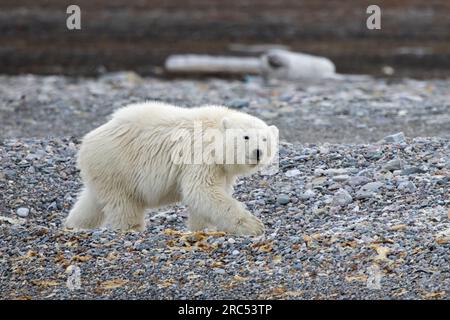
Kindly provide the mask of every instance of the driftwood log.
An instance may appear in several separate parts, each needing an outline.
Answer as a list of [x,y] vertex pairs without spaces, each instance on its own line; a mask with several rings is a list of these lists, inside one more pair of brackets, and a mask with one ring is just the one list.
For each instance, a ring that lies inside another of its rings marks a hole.
[[261,60],[256,57],[238,57],[218,56],[202,55],[189,54],[185,55],[173,55],[168,57],[165,64],[166,71],[170,73],[189,74],[231,74],[229,75],[238,74],[260,74],[262,69],[261,66]]
[[259,57],[242,57],[199,55],[194,54],[178,55],[169,56],[165,64],[165,68],[168,73],[177,74],[223,74],[234,75],[257,74],[263,75],[266,78],[271,78],[297,80],[311,80],[325,78],[334,78],[337,76],[335,72],[335,65],[327,58],[300,53],[279,49],[272,49],[263,54]]

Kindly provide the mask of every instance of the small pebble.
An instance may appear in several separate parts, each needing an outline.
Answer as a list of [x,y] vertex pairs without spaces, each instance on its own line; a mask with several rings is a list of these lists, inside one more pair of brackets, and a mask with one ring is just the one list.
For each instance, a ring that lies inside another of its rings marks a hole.
[[332,204],[335,206],[345,206],[351,203],[352,203],[353,199],[349,192],[347,190],[343,189],[339,189],[335,194],[332,199]]
[[277,198],[277,202],[281,205],[285,205],[289,203],[290,201],[290,197],[288,195],[284,194],[280,194]]

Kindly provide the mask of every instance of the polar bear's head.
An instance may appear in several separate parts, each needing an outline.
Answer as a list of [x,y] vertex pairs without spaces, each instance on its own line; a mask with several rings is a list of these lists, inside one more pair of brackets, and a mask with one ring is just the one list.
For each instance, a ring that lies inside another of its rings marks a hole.
[[[209,165],[217,165],[224,169],[228,174],[236,176],[251,174],[269,165],[265,174],[272,174],[276,172],[276,164],[275,159],[278,152],[278,129],[274,126],[269,126],[263,121],[253,116],[220,106],[209,106],[195,109],[201,120],[188,121],[182,124],[181,128],[172,131],[170,137],[172,148],[171,161],[178,165],[204,164]],[[271,173],[274,168],[275,172]]]
[[264,166],[271,164],[278,150],[278,130],[276,126],[269,126],[263,121],[255,117],[239,112],[226,115],[221,122],[224,140],[223,141],[225,160],[225,170],[231,173],[239,175],[251,174]]

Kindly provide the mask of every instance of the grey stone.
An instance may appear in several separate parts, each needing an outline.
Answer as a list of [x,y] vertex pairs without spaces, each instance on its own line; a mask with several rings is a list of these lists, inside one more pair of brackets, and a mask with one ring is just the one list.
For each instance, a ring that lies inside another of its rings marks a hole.
[[396,170],[400,170],[402,167],[402,161],[399,159],[395,159],[388,161],[382,168],[385,170],[392,171]]
[[344,175],[348,173],[348,170],[344,168],[331,168],[333,169],[328,169],[324,171],[325,175],[334,176]]
[[350,177],[348,181],[348,184],[353,187],[359,186],[370,182],[370,179],[364,176],[353,176],[355,177]]
[[8,179],[13,180],[17,175],[15,171],[14,170],[6,169],[8,170],[4,170],[4,174],[6,179]]
[[219,268],[217,269],[216,269],[213,271],[217,274],[223,275],[227,272],[223,269]]
[[376,181],[378,182],[372,182],[368,183],[361,187],[357,193],[356,194],[356,199],[362,199],[369,198],[375,195],[383,185],[383,183]]
[[290,197],[288,195],[284,194],[280,194],[277,198],[277,202],[282,205],[285,205],[289,203],[290,201]]
[[262,111],[260,114],[261,117],[265,119],[273,119],[278,117],[278,113],[277,112],[269,111]]
[[323,186],[327,180],[327,178],[325,177],[317,177],[313,179],[312,182],[311,182],[313,186]]
[[58,209],[58,207],[56,201],[54,201],[49,205],[47,206],[47,210],[54,210]]
[[404,181],[399,183],[398,188],[401,191],[412,193],[416,191],[417,189],[417,188],[413,182],[409,181]]
[[249,106],[249,102],[248,100],[240,99],[235,99],[237,100],[232,100],[229,104],[230,107],[238,109],[244,108]]
[[352,203],[353,199],[349,192],[347,190],[343,189],[339,189],[335,194],[333,197],[332,202],[333,206],[345,206],[351,203]]
[[332,191],[340,189],[343,186],[339,183],[335,183],[331,184],[328,188],[328,190]]
[[401,175],[405,175],[422,174],[427,172],[427,171],[419,167],[414,166],[410,166],[403,169],[400,173]]
[[303,269],[303,264],[300,262],[295,262],[293,266],[295,270],[299,271]]

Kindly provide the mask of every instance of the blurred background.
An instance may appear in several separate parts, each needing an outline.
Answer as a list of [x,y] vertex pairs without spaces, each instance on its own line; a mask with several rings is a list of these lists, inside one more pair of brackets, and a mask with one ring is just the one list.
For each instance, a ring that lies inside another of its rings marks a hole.
[[[294,50],[328,57],[334,62],[339,73],[382,75],[387,70],[394,70],[394,76],[419,78],[446,77],[450,74],[450,0],[387,0],[383,1],[303,0],[164,0],[79,0],[75,1],[53,0],[0,0],[0,73],[7,74],[31,73],[38,74],[94,75],[117,70],[133,70],[142,75],[159,74],[167,56],[176,53],[200,53],[236,55],[236,45],[247,44],[282,44]],[[66,7],[72,3],[81,7],[81,30],[70,31],[66,27]],[[370,30],[366,29],[367,7],[371,4],[376,4],[382,8],[381,30]],[[252,54],[244,51],[238,55]]]

